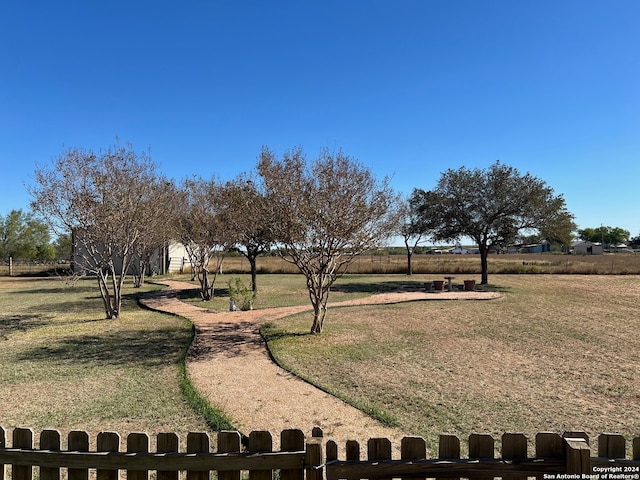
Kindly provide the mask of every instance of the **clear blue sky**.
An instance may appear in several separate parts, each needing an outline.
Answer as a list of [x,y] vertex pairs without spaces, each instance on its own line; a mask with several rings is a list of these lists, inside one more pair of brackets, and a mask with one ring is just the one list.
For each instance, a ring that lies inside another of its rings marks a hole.
[[292,1],[123,0],[97,1],[3,0],[0,4],[0,161],[2,182],[0,214],[29,206],[26,188],[37,163],[45,163],[68,147],[99,149],[121,141],[150,152],[166,174],[178,180],[195,173],[227,179],[254,168],[262,144],[279,153],[299,145],[312,157],[323,147],[340,148],[372,169],[379,176],[391,175],[394,188],[408,194],[414,188],[432,189],[443,170],[462,166],[486,168],[497,159],[541,178],[565,199],[580,228],[612,225],[640,234],[638,195],[640,182],[640,0],[298,0]]

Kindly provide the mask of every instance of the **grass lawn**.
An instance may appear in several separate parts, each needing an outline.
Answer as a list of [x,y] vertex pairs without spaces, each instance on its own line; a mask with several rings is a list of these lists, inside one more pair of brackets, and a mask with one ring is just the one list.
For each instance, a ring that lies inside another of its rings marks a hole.
[[[628,438],[640,432],[640,343],[638,309],[640,302],[640,276],[560,275],[495,275],[490,275],[491,288],[505,293],[503,299],[491,301],[430,301],[390,305],[329,308],[324,334],[308,335],[312,317],[308,312],[275,321],[262,327],[274,355],[282,365],[327,390],[402,427],[407,433],[424,436],[435,454],[439,433],[453,433],[464,439],[471,433],[524,432],[531,440],[538,431],[585,430],[593,437],[602,432],[621,432]],[[88,430],[93,438],[99,430],[126,432],[205,431],[208,425],[186,404],[179,385],[180,358],[190,339],[190,325],[180,319],[140,309],[134,300],[138,290],[128,289],[121,320],[105,320],[94,280],[81,281],[71,288],[58,279],[2,278],[0,287],[0,426],[9,429],[16,426]],[[402,288],[415,288],[443,275],[423,274],[410,277],[403,275],[348,275],[335,284],[329,301],[339,301]],[[309,303],[302,275],[260,275],[256,308]],[[239,276],[248,283],[248,275],[222,275],[217,281],[216,298],[203,304],[215,310],[228,309],[227,280]],[[478,276],[458,274],[456,281]],[[195,289],[189,301],[199,302]]]
[[[263,328],[274,356],[288,369],[363,408],[378,412],[410,433],[425,437],[434,451],[439,433],[453,433],[464,439],[471,433],[492,433],[497,439],[503,432],[524,432],[531,440],[538,431],[586,431],[594,438],[600,433],[619,432],[630,438],[640,432],[640,342],[638,308],[640,304],[640,276],[535,275],[494,275],[489,278],[493,287],[505,293],[503,299],[491,301],[432,301],[380,306],[334,308],[329,310],[324,333],[320,335],[307,335],[311,322],[310,314],[301,314],[276,321]],[[345,278],[336,289],[372,291],[376,277]],[[430,280],[434,275],[416,275],[411,280]]]
[[[195,414],[184,399],[179,384],[180,359],[191,338],[191,325],[178,318],[152,312],[138,307],[134,297],[140,290],[127,289],[121,320],[105,320],[96,280],[82,280],[72,287],[57,279],[16,278],[0,277],[0,425],[6,429],[21,426],[37,429],[54,428],[64,431],[75,429],[87,430],[95,440],[95,433],[102,430],[117,431],[123,435],[134,430],[152,433],[163,431],[206,431],[206,423]],[[159,287],[147,286],[146,290]]]

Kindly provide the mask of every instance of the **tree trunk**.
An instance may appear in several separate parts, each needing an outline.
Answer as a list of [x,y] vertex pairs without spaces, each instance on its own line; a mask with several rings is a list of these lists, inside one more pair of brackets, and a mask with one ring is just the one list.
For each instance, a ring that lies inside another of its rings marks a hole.
[[210,283],[209,278],[209,272],[207,268],[203,268],[201,274],[200,282],[201,284],[201,297],[203,301],[210,301],[214,294],[214,286]]
[[405,245],[407,257],[407,275],[411,276],[412,274],[412,259],[413,251],[410,247],[406,239],[405,240]]
[[484,285],[488,284],[488,246],[480,244],[479,247],[481,263],[481,284]]
[[256,256],[254,255],[249,255],[251,256],[247,256],[247,258],[250,264],[251,276],[251,286],[253,294],[257,293],[257,277]]
[[310,332],[313,334],[317,334],[322,333],[327,310],[326,308],[326,304],[316,303],[318,304],[314,304],[314,317],[312,326]]
[[[97,276],[98,276],[99,287],[105,310],[106,319],[118,319],[120,315],[121,295],[120,289],[117,286],[122,282],[116,282],[113,269],[106,269],[106,268],[99,271]],[[111,280],[113,295],[110,291],[109,282],[110,278],[111,276]]]

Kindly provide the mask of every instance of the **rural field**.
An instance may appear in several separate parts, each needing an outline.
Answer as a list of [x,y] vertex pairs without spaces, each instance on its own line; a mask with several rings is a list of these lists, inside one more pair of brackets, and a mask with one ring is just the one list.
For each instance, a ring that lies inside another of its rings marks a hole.
[[[488,255],[489,274],[537,274],[541,273],[560,274],[588,274],[621,275],[640,274],[640,254],[572,255],[544,253],[546,254],[518,254]],[[471,254],[463,255],[442,254],[438,255],[417,254],[412,256],[413,273],[471,274],[480,272],[480,256]],[[376,273],[404,274],[407,269],[406,255],[391,255],[382,253],[378,255],[362,255],[349,268],[349,273],[358,274]],[[261,273],[297,273],[296,267],[280,258],[273,256],[258,257],[257,266]],[[240,255],[225,257],[223,268],[225,272],[249,273],[249,265],[245,258]]]
[[[321,336],[307,335],[311,315],[303,314],[275,321],[264,328],[272,352],[282,365],[314,383],[414,434],[424,436],[433,449],[438,433],[453,433],[465,439],[470,433],[491,433],[498,438],[502,432],[524,432],[531,438],[539,431],[587,431],[592,437],[605,432],[623,433],[629,439],[640,431],[640,377],[638,306],[640,302],[640,276],[537,275],[496,275],[490,278],[493,287],[504,294],[503,299],[487,301],[432,301],[380,306],[338,308],[329,310],[325,330]],[[360,279],[350,278],[336,289],[372,291],[372,276]],[[384,278],[378,277],[373,282],[384,282]]]
[[[453,433],[465,439],[470,433],[524,432],[531,438],[539,431],[587,431],[592,437],[603,432],[620,432],[628,438],[640,432],[640,369],[637,307],[640,301],[640,277],[636,274],[614,275],[489,273],[490,286],[479,287],[502,292],[503,299],[487,301],[424,301],[389,305],[330,308],[323,334],[310,336],[311,313],[304,313],[263,324],[262,330],[276,359],[287,369],[411,434],[425,436],[433,452],[438,433]],[[191,339],[191,326],[179,318],[142,310],[136,303],[137,290],[128,289],[122,320],[105,320],[95,281],[85,279],[70,287],[58,278],[0,278],[0,426],[46,428],[118,431],[122,434],[133,431],[206,431],[207,423],[193,411],[181,392],[180,371],[184,351]],[[443,272],[404,274],[349,274],[334,286],[330,301],[362,297],[378,292],[423,288],[424,282],[443,277]],[[309,303],[302,275],[258,274],[259,294],[255,302],[256,308]],[[249,276],[227,265],[218,279],[215,299],[202,305],[217,311],[229,308],[227,281],[239,277],[248,284]],[[477,271],[478,256],[426,256],[430,262],[464,262],[449,266],[457,284],[468,278],[479,280],[478,272],[465,273],[463,263],[473,259]],[[541,266],[541,262],[574,262],[581,258],[543,255],[511,260],[512,268]],[[622,262],[621,257],[602,256],[607,261],[589,267],[595,272]],[[195,289],[184,300],[198,302]],[[145,291],[159,287],[147,284]]]

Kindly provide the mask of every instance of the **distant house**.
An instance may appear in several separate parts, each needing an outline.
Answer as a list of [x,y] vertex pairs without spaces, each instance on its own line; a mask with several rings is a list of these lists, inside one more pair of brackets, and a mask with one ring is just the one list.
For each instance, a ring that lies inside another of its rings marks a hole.
[[[185,267],[189,265],[189,259],[186,249],[183,244],[176,242],[170,242],[165,246],[156,250],[151,257],[146,275],[174,273],[182,273]],[[83,243],[79,238],[83,233],[78,230],[72,231],[72,243],[73,247],[72,258],[72,270],[77,273],[84,273],[94,271],[94,265]],[[116,274],[120,274],[122,267],[121,259],[115,258],[115,264]],[[134,261],[127,274],[131,274],[136,267],[137,262]]]
[[573,244],[572,249],[574,254],[591,255],[601,255],[605,252],[601,243],[596,243],[588,241],[581,241]]

